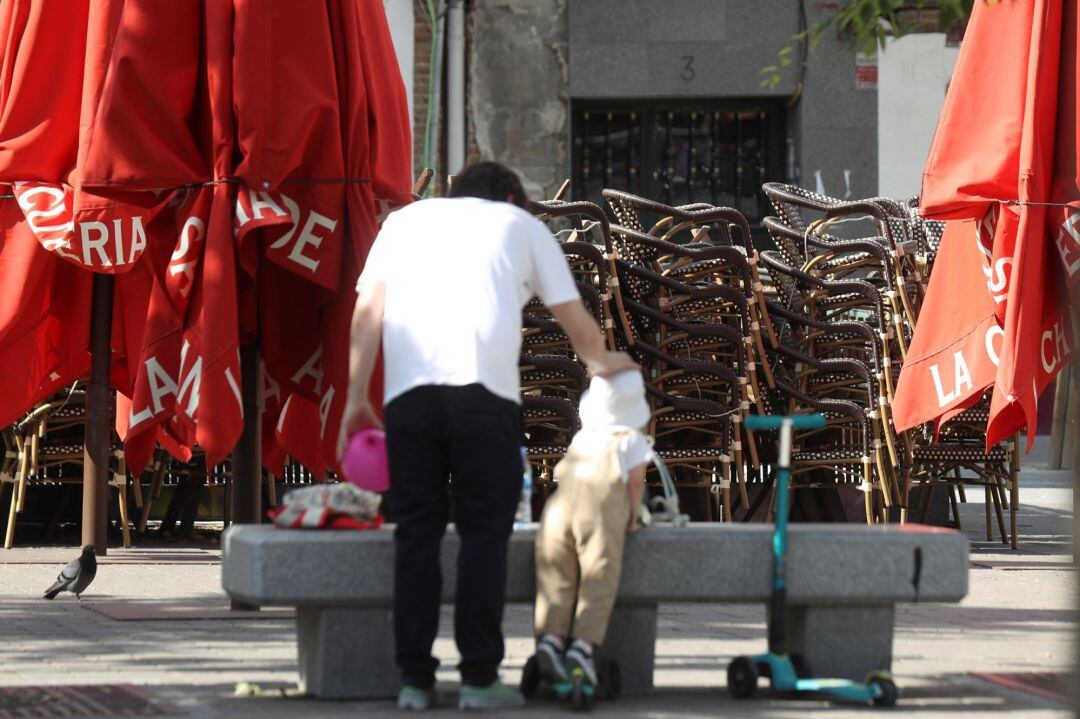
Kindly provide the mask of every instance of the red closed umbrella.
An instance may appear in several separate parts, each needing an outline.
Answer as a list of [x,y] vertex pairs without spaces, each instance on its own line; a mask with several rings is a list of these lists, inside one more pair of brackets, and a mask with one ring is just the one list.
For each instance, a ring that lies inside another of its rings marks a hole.
[[[43,254],[12,194],[14,182],[28,180],[59,182],[67,178],[73,167],[78,145],[78,129],[86,35],[87,5],[14,0],[0,5],[0,150],[0,218],[0,360],[5,371],[0,374],[0,424],[7,425],[28,408],[61,386],[76,380],[88,370],[90,281],[70,267],[63,267],[57,257]],[[50,92],[41,92],[42,67],[51,69]]]
[[325,3],[315,5],[241,0],[237,1],[234,46],[237,80],[234,96],[237,114],[238,178],[243,185],[237,206],[237,224],[242,266],[242,313],[246,338],[257,340],[265,370],[279,387],[315,399],[322,390],[322,342],[319,317],[339,289],[341,258],[345,240],[345,177],[340,116],[329,12]]
[[13,199],[0,199],[0,368],[0,426],[11,424],[26,410],[63,387],[86,375],[90,367],[89,332],[90,276],[71,265],[45,253],[27,227],[21,211]]
[[[121,321],[113,327],[112,342],[120,351],[114,355],[110,351],[110,319],[114,284],[100,274],[120,274],[121,291],[133,300],[131,306],[144,306],[151,285],[142,256],[147,246],[146,229],[161,206],[161,199],[149,194],[124,198],[122,203],[106,194],[97,195],[82,188],[81,179],[110,61],[122,2],[68,3],[16,0],[6,5],[5,14],[0,124],[0,183],[10,184],[24,219],[5,224],[0,255],[8,257],[22,248],[27,232],[41,244],[37,253],[26,252],[27,268],[10,276],[17,279],[68,276],[70,288],[80,294],[65,296],[54,282],[50,291],[21,298],[49,308],[48,316],[27,334],[11,335],[0,331],[0,356],[10,357],[24,347],[37,355],[21,361],[37,373],[47,364],[52,367],[35,390],[31,376],[19,382],[5,402],[27,408],[60,384],[91,374],[84,468],[84,539],[104,551],[105,487],[108,454],[107,395],[111,357],[113,382],[128,392],[133,374],[128,350],[139,345],[142,321]],[[25,286],[33,294],[48,286],[40,281]],[[59,271],[60,263],[68,263],[78,274]],[[5,283],[0,292],[11,292],[20,282]],[[98,274],[92,282],[85,269]]]
[[[142,197],[153,198],[158,210],[148,227],[149,239],[144,265],[151,278],[143,296],[128,294],[122,284],[116,300],[117,315],[146,329],[131,333],[130,389],[122,389],[131,399],[117,419],[126,446],[129,466],[136,475],[146,465],[167,421],[174,437],[169,446],[186,460],[197,439],[193,420],[204,396],[211,407],[218,398],[202,390],[206,361],[200,353],[202,342],[194,299],[204,297],[202,267],[208,247],[216,176],[227,177],[227,171],[215,174],[216,155],[228,150],[220,144],[231,142],[230,58],[226,49],[211,58],[211,47],[226,47],[231,25],[215,27],[224,37],[214,45],[204,34],[204,22],[229,10],[229,3],[213,2],[206,5],[186,0],[126,0],[117,23],[107,78],[82,165],[82,187],[113,198],[126,211]],[[224,309],[231,303],[227,287],[223,296],[211,301]],[[235,439],[235,432],[210,443],[217,448]],[[219,405],[227,416],[233,400]]]
[[[348,377],[348,340],[357,278],[386,213],[411,201],[411,150],[407,101],[383,7],[377,3],[335,0],[329,4],[332,24],[346,178],[362,178],[365,182],[345,182],[347,209],[346,253],[340,266],[339,290],[322,318],[322,387],[317,399],[295,395],[288,400],[288,409],[276,429],[280,442],[288,451],[310,467],[315,463],[313,447],[318,447],[322,461],[318,466],[337,467],[336,442],[346,396]],[[376,406],[381,395],[381,371],[375,370],[371,395]]]
[[183,458],[198,444],[217,463],[235,446],[244,426],[239,344],[257,339],[264,359],[267,398],[264,425],[272,427],[263,455],[279,463],[283,449],[273,439],[287,436],[300,459],[317,471],[331,463],[347,378],[348,324],[356,278],[377,229],[378,216],[409,198],[409,117],[382,5],[364,0],[335,0],[317,4],[237,0],[120,0],[72,4],[40,0],[13,0],[0,10],[0,178],[19,199],[0,206],[0,297],[12,300],[12,313],[0,312],[0,360],[33,351],[25,373],[9,372],[4,379],[19,390],[0,410],[14,415],[55,387],[87,373],[91,272],[117,275],[111,344],[113,385],[129,398],[116,422],[125,438],[130,469],[139,472],[159,440]]
[[987,436],[988,448],[1027,425],[1030,446],[1034,439],[1038,396],[1064,364],[1075,344],[1062,308],[1063,286],[1080,278],[1080,230],[1080,189],[1076,160],[1077,0],[1020,2],[975,5],[924,173],[922,214],[951,220],[901,377],[894,404],[895,422],[900,431],[932,419],[946,419],[976,401],[988,387],[993,389]]

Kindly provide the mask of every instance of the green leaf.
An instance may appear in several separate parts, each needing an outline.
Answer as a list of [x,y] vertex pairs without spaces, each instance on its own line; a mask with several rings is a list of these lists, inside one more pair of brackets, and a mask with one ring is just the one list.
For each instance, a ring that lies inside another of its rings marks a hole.
[[[831,9],[819,20],[792,37],[793,44],[805,44],[807,52],[814,50],[830,28],[849,34],[849,49],[858,49],[867,54],[871,54],[879,47],[883,49],[889,38],[900,37],[917,29],[910,23],[901,23],[899,12],[906,7],[937,9],[940,30],[946,31],[969,16],[976,1],[986,2],[988,0],[841,0],[838,6]],[[763,87],[775,88],[781,82],[780,69],[792,65],[795,47],[788,46],[779,50],[777,64],[763,69],[762,73],[771,75],[761,82]]]

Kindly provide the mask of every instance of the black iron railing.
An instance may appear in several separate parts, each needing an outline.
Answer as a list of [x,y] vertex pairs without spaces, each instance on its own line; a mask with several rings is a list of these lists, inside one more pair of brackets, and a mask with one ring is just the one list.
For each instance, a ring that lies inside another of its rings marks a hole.
[[684,102],[575,102],[572,109],[572,191],[575,198],[601,203],[600,191],[607,187],[644,195],[673,206],[702,202],[737,208],[755,225],[767,212],[767,204],[760,187],[766,181],[784,178],[785,119],[783,105],[757,102],[708,101],[691,104]]

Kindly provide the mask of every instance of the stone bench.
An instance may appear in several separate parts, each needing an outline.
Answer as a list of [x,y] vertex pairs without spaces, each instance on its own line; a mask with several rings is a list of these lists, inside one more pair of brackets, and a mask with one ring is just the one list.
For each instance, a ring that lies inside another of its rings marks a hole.
[[[393,696],[398,688],[391,614],[393,555],[392,531],[326,531],[282,530],[267,526],[231,526],[223,540],[223,588],[233,599],[258,606],[296,606],[300,685],[306,693],[325,698],[372,698]],[[817,676],[863,679],[868,672],[891,667],[895,604],[899,602],[959,602],[968,588],[968,545],[964,535],[948,530],[918,526],[792,525],[788,571],[789,651],[802,653]],[[771,594],[771,529],[769,525],[695,524],[685,528],[653,527],[628,537],[618,598],[603,651],[619,660],[624,694],[643,694],[651,691],[659,603],[765,603]],[[510,545],[507,603],[532,603],[534,596],[534,529],[515,532]],[[449,530],[443,548],[444,602],[454,598],[457,537]]]

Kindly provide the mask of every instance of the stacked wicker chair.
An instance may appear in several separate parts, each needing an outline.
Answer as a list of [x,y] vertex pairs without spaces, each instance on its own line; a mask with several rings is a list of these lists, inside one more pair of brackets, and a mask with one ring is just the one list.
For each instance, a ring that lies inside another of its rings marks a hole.
[[[876,408],[869,397],[868,415],[874,416],[873,455],[880,501],[872,513],[877,518],[893,517],[905,522],[914,509],[916,519],[924,519],[935,487],[946,489],[955,519],[959,524],[958,503],[965,500],[964,486],[983,487],[986,501],[987,538],[992,539],[994,515],[1002,541],[1015,547],[1019,450],[1016,436],[987,452],[984,447],[988,397],[936,430],[928,425],[901,434],[894,431],[889,412],[897,378],[913,333],[943,231],[943,223],[921,219],[914,210],[918,200],[901,203],[882,197],[848,203],[789,185],[770,183],[763,187],[778,215],[763,222],[778,249],[761,255],[777,293],[776,303],[788,312],[830,325],[838,322],[858,331],[836,338],[808,333],[790,344],[818,359],[842,357],[863,363],[876,381]],[[840,238],[831,232],[837,222],[860,229],[857,239]],[[810,388],[825,386],[836,388],[834,383],[811,379]],[[1007,503],[1010,511],[1009,529],[1004,521],[1003,508]],[[772,307],[775,324],[779,313]]]
[[[543,304],[535,299],[525,307],[523,318],[524,333],[520,369],[526,448],[530,461],[538,469],[536,481],[543,500],[553,489],[553,466],[562,457],[578,425],[577,406],[587,385],[586,369],[576,356],[568,338]],[[604,330],[607,346],[615,347],[614,326],[607,262],[603,249],[602,227],[606,228],[607,218],[595,204],[583,202],[571,203],[556,201],[534,203],[529,209],[541,219],[564,228],[557,234],[584,304]]]
[[880,306],[875,307],[876,289],[861,280],[825,280],[787,265],[774,252],[762,252],[762,259],[785,300],[768,302],[779,340],[774,350],[774,374],[778,375],[777,386],[784,395],[774,402],[788,404],[785,413],[804,406],[822,411],[813,403],[823,401],[840,403],[832,413],[826,412],[832,432],[820,432],[805,442],[799,441],[793,458],[794,476],[798,479],[806,470],[806,482],[795,481],[793,487],[854,484],[863,492],[866,521],[885,520],[889,509],[899,498],[898,484],[891,464],[895,448],[891,441],[882,442],[882,434],[891,435],[891,426],[883,433],[886,388],[883,376],[886,370],[882,358],[885,351]]
[[[84,449],[85,393],[76,387],[38,406],[5,432],[5,453],[4,468],[0,472],[0,482],[12,484],[4,548],[11,548],[14,542],[16,521],[19,513],[24,510],[29,490],[36,486],[81,484]],[[110,449],[109,486],[117,488],[121,528],[125,547],[131,547],[127,493],[128,484],[123,450],[115,436]],[[136,484],[134,496],[137,507],[142,507],[142,497]]]
[[[650,431],[656,439],[656,451],[672,469],[680,492],[699,494],[700,515],[709,520],[716,514],[731,519],[732,473],[738,472],[737,484],[743,496],[741,445],[730,408],[734,404],[736,416],[746,412],[746,364],[742,333],[721,322],[703,321],[700,316],[682,317],[670,307],[686,308],[704,299],[726,312],[735,311],[745,314],[743,294],[725,285],[700,286],[673,279],[649,267],[621,260],[614,229],[603,210],[594,204],[553,201],[536,204],[533,209],[544,219],[573,218],[573,226],[559,233],[588,305],[590,294],[574,260],[574,245],[586,237],[605,260],[606,270],[596,272],[594,285],[610,314],[600,317],[610,347],[630,351],[647,372],[649,397],[655,410]],[[527,401],[529,397],[528,376],[522,375]],[[526,347],[528,352],[530,329],[526,328]],[[681,247],[668,242],[661,242],[680,251]],[[645,234],[645,243],[654,239]]]
[[[757,307],[753,299],[754,283],[745,252],[727,242],[727,217],[688,218],[685,209],[668,207],[629,196],[609,194],[608,201],[614,207],[643,207],[666,214],[650,233],[620,225],[613,227],[610,249],[619,282],[617,307],[620,311],[623,334],[644,353],[647,347],[663,352],[668,359],[641,360],[655,386],[671,396],[716,402],[722,410],[724,425],[707,413],[658,413],[654,430],[659,440],[677,444],[692,437],[688,427],[695,425],[698,431],[730,432],[731,457],[738,494],[733,502],[729,479],[722,478],[714,490],[720,499],[725,518],[732,519],[735,504],[747,505],[746,466],[757,467],[759,459],[755,445],[747,443],[748,456],[744,457],[741,423],[761,389],[756,369],[759,365],[754,336],[760,341]],[[689,476],[681,485],[690,488],[703,476],[686,462],[683,468]],[[686,232],[686,242],[674,242],[679,231]],[[694,210],[709,211],[706,207],[696,206]]]

